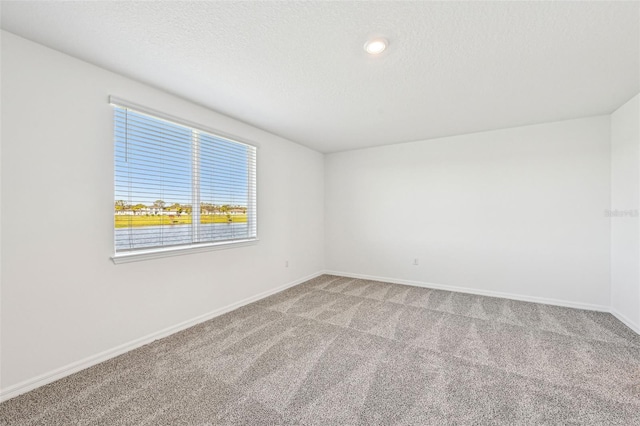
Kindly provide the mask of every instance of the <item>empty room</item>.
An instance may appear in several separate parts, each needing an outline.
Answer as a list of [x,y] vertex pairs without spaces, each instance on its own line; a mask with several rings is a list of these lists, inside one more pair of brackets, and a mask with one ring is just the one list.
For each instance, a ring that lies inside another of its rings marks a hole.
[[0,282],[0,425],[590,425],[640,425],[640,1],[311,1],[1,1]]

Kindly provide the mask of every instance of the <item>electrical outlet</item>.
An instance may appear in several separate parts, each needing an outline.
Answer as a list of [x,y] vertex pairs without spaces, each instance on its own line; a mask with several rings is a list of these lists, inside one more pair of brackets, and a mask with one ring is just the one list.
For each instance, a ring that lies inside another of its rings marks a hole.
[[418,258],[415,258],[413,262],[414,267],[415,266],[418,266],[419,265],[419,261]]
[[288,268],[289,266],[289,262],[287,259],[285,262],[285,267]]

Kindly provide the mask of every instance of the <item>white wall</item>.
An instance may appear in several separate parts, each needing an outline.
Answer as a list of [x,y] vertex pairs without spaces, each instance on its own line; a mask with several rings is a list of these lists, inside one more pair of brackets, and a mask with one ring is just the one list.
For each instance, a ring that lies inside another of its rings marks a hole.
[[621,319],[640,333],[640,228],[637,214],[640,204],[640,95],[637,95],[613,113],[611,117],[612,175],[611,210],[613,214],[611,221],[611,303],[613,312]]
[[[327,268],[335,272],[389,279],[399,282],[428,283],[484,294],[503,293],[517,298],[553,302],[608,310],[610,293],[610,225],[604,213],[610,202],[610,116],[594,117],[331,154],[325,157],[325,256]],[[412,265],[414,258],[419,258],[419,266]]]
[[[323,156],[316,152],[119,75],[107,71],[7,33],[2,33],[2,143],[1,185],[2,273],[1,387],[5,393],[21,388],[66,366],[232,304],[320,272],[323,268]],[[113,146],[112,109],[106,99],[112,94],[258,143],[259,244],[253,246],[116,265],[109,260],[113,250]]]

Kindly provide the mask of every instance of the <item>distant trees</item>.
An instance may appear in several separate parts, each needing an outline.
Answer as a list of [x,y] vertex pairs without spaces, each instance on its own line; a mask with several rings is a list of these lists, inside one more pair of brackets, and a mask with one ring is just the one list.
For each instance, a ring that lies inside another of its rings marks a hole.
[[223,214],[225,214],[228,222],[231,223],[232,220],[230,212],[231,212],[231,208],[230,206],[225,204],[225,205],[220,206],[219,211]]
[[129,209],[130,206],[123,200],[116,200],[115,203],[115,210],[118,211],[123,211]]
[[[174,212],[178,215],[186,214],[190,215],[192,212],[192,205],[188,204],[182,204],[178,202],[168,203],[163,200],[159,199],[149,205],[138,203],[134,205],[129,204],[124,200],[115,200],[115,211],[121,214],[138,214],[163,214],[163,212]],[[219,205],[205,202],[200,204],[200,208],[201,214],[214,215],[225,215],[230,220],[232,214],[246,214],[248,207],[228,204]]]
[[200,205],[201,213],[204,214],[214,214],[216,211],[216,207],[214,204],[210,203],[201,203]]
[[202,214],[208,214],[225,215],[229,216],[232,212],[235,213],[242,212],[240,213],[246,214],[246,207],[238,206],[233,206],[228,204],[220,205],[215,205],[217,204],[203,202],[200,206]]
[[173,211],[174,211],[179,215],[182,213],[183,209],[181,205],[181,204],[176,202],[169,207],[168,206],[168,210]]

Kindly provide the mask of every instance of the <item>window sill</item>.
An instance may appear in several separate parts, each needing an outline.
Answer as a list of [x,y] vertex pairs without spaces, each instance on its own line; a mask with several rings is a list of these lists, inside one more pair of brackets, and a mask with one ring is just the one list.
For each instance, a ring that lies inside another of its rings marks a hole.
[[252,239],[203,244],[166,248],[143,250],[132,252],[116,254],[110,258],[116,264],[127,263],[181,255],[204,252],[208,251],[228,249],[253,245],[257,244],[259,239]]

